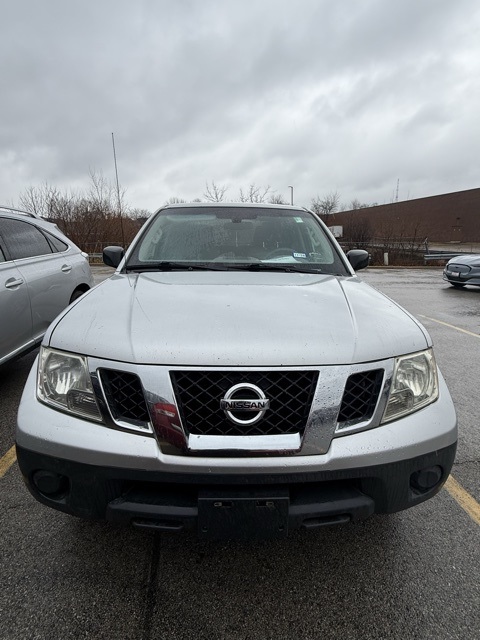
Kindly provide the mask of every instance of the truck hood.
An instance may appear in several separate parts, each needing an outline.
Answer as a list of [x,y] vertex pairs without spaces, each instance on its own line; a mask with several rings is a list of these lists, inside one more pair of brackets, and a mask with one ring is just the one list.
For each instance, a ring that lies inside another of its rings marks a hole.
[[391,300],[356,277],[339,277],[307,274],[227,272],[180,272],[128,274],[116,274],[89,292],[56,319],[45,336],[44,343],[58,349],[124,362],[181,366],[251,367],[340,365],[379,360],[424,349],[431,343],[427,333],[413,317]]

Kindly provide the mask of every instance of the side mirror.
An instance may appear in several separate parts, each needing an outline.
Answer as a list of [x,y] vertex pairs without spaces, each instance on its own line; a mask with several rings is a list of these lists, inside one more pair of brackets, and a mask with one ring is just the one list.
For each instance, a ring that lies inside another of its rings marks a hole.
[[104,248],[103,253],[103,261],[105,265],[112,267],[117,268],[123,258],[125,253],[123,248],[118,246],[109,246]]
[[356,250],[351,250],[347,252],[347,257],[352,267],[355,271],[360,270],[368,266],[370,257],[367,251],[363,250],[355,249]]

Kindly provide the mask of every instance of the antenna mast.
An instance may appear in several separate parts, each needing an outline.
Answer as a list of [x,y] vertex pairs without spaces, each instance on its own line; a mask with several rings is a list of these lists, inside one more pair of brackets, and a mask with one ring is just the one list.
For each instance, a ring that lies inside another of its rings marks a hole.
[[125,241],[123,223],[121,207],[121,202],[119,186],[118,173],[116,155],[114,139],[114,134],[113,131],[111,135],[112,137],[112,142],[114,161],[116,180],[117,193],[118,205],[118,213],[120,221],[121,232],[122,242],[123,247],[125,248]]

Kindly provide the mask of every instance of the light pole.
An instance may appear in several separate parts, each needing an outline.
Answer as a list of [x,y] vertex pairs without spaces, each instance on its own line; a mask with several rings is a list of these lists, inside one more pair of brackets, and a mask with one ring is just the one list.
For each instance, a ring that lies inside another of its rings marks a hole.
[[291,204],[293,207],[294,201],[293,190],[293,186],[289,185],[289,187],[288,187],[291,191],[290,195],[291,195],[290,201],[291,199]]

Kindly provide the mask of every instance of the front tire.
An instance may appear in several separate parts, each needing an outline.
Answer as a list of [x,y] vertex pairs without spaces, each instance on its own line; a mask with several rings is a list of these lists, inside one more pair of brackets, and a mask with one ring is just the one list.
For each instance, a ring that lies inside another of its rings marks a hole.
[[80,289],[76,289],[72,294],[70,299],[69,304],[71,304],[81,296],[82,296],[85,291]]

